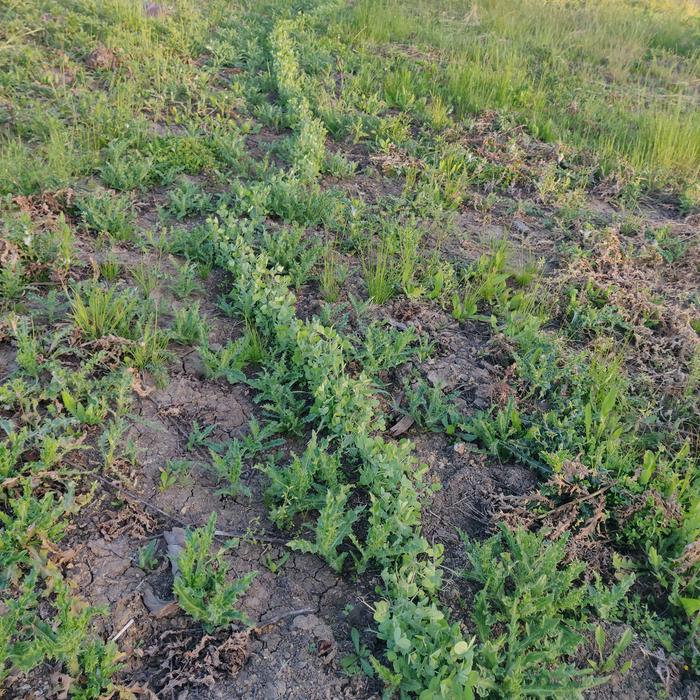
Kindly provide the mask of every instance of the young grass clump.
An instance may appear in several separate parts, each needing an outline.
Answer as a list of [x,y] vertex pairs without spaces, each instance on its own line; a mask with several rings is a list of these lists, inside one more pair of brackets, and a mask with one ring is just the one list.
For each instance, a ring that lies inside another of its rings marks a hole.
[[364,249],[362,262],[365,281],[369,298],[376,304],[383,304],[394,296],[399,279],[394,256],[395,250],[393,243],[386,238],[374,243],[368,243]]
[[74,323],[88,339],[95,340],[110,335],[126,338],[133,337],[133,324],[137,311],[137,305],[135,297],[128,291],[120,290],[113,286],[105,287],[97,283],[90,283],[74,290],[70,298],[71,314]]
[[170,330],[170,336],[174,342],[185,345],[206,345],[209,335],[210,329],[207,320],[202,316],[199,301],[190,306],[182,307],[176,310],[172,326]]

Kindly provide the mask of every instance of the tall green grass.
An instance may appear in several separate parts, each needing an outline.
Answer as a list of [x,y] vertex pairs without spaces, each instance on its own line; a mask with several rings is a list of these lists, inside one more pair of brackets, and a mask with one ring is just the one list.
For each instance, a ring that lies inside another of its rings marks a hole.
[[[554,0],[383,0],[359,0],[348,18],[356,43],[401,43],[422,48],[429,60],[408,60],[416,92],[426,89],[448,101],[458,119],[492,109],[510,113],[538,137],[592,150],[598,157],[604,170],[622,166],[632,169],[649,187],[684,186],[699,178],[700,168],[700,11],[698,4],[655,0],[634,3],[629,0],[583,0],[577,3]],[[426,82],[419,74],[428,71],[433,79]]]

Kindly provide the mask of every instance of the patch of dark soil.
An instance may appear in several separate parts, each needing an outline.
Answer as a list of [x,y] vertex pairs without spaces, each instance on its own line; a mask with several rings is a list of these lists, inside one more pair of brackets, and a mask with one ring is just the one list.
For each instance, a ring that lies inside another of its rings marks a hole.
[[[245,143],[247,152],[254,162],[258,162],[267,157],[269,158],[273,148],[278,142],[286,137],[289,132],[285,134],[263,126],[259,131],[246,136]],[[282,161],[278,159],[274,159],[277,165],[283,165]]]
[[483,254],[488,254],[495,242],[502,240],[508,241],[510,263],[516,267],[523,267],[542,259],[546,261],[546,270],[556,268],[560,256],[557,250],[557,246],[565,236],[562,232],[555,231],[539,216],[515,213],[509,208],[498,207],[488,212],[481,212],[471,208],[464,208],[455,215],[449,228],[449,236],[442,232],[431,232],[427,244],[440,250],[446,257],[456,262],[471,263]]
[[418,460],[429,467],[429,477],[440,483],[441,487],[433,496],[426,509],[423,526],[426,537],[445,542],[447,559],[456,565],[461,559],[459,540],[459,531],[474,537],[482,538],[492,533],[495,524],[494,517],[500,509],[502,496],[522,496],[536,490],[538,478],[532,471],[523,466],[511,463],[503,464],[475,450],[471,445],[454,441],[441,434],[423,434],[412,438]]
[[321,187],[333,187],[340,190],[352,199],[361,199],[364,203],[371,205],[383,198],[389,196],[398,197],[402,191],[404,182],[402,177],[382,177],[370,167],[349,179],[340,179],[327,176],[322,179]]
[[[133,428],[138,434],[139,443],[147,451],[144,455],[144,465],[147,469],[157,459],[164,460],[182,453],[190,431],[196,422],[200,428],[215,426],[215,430],[208,437],[213,440],[229,439],[243,434],[248,421],[254,412],[249,389],[243,386],[207,381],[184,373],[173,377],[166,388],[153,390],[148,397],[139,400],[137,409],[140,419]],[[159,440],[159,433],[168,439]]]
[[16,359],[16,349],[7,342],[0,342],[0,381],[4,381],[8,377],[17,369]]
[[[508,391],[504,384],[507,368],[501,365],[502,353],[492,341],[492,333],[485,324],[477,322],[459,323],[437,305],[400,298],[385,305],[382,316],[392,325],[400,329],[411,326],[421,334],[427,333],[434,346],[432,356],[418,366],[419,371],[432,387],[441,387],[446,394],[450,394],[463,415],[470,415],[479,410],[486,409],[496,399]],[[411,372],[411,365],[401,369],[404,376]]]

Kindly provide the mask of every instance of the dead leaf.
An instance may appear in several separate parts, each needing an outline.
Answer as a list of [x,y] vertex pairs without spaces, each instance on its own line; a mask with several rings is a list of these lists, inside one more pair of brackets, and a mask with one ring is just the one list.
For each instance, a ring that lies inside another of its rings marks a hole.
[[179,606],[175,600],[165,601],[157,597],[150,586],[145,585],[142,594],[142,599],[144,604],[149,611],[155,618],[159,619],[171,616],[179,611]]
[[395,438],[407,432],[411,428],[414,423],[414,419],[410,415],[405,415],[393,426],[389,430],[390,435]]
[[186,532],[184,528],[176,527],[169,531],[165,531],[163,535],[167,545],[167,553],[170,560],[174,577],[178,575],[179,571],[177,562],[186,542]]
[[169,692],[184,686],[191,687],[201,685],[211,688],[217,681],[233,676],[243,667],[249,656],[250,629],[232,633],[227,629],[223,629],[210,635],[190,629],[167,629],[160,637],[159,642],[145,651],[147,655],[160,661],[159,669],[149,680],[159,692],[160,697],[165,697]]
[[132,375],[132,389],[139,397],[144,398],[148,396],[152,393],[152,389],[144,386],[142,379],[139,372],[134,368],[128,368],[127,372]]
[[156,530],[156,521],[141,507],[137,507],[134,503],[129,502],[117,510],[106,508],[101,511],[100,520],[98,526],[100,532],[105,539],[109,541],[125,535],[135,539],[144,539]]
[[56,695],[57,700],[67,700],[69,696],[70,690],[74,680],[71,676],[63,673],[56,672],[50,675],[51,681],[55,687],[54,691]]
[[337,654],[337,648],[335,644],[331,641],[327,640],[321,640],[318,645],[318,653],[324,664],[330,664]]

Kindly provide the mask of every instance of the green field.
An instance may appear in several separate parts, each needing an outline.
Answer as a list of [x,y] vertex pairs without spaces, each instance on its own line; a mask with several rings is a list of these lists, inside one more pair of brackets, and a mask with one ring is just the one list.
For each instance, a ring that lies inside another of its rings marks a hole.
[[0,0],[0,696],[11,698],[417,698],[421,700],[565,698],[695,698],[700,683],[700,5],[678,0],[356,0],[166,3],[125,0]]

